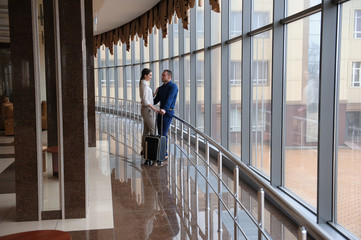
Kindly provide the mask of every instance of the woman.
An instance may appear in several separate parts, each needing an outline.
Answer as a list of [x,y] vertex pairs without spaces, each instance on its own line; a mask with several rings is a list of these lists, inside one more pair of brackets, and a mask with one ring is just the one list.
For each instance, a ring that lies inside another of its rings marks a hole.
[[149,68],[144,68],[142,71],[139,90],[140,90],[140,97],[142,106],[141,110],[141,114],[143,118],[144,124],[144,128],[142,138],[142,148],[141,155],[144,155],[144,151],[145,147],[144,144],[145,136],[151,134],[156,134],[155,131],[155,123],[154,116],[152,110],[157,113],[158,113],[158,109],[153,105],[153,93],[151,88],[150,87],[150,81],[152,78],[152,72]]

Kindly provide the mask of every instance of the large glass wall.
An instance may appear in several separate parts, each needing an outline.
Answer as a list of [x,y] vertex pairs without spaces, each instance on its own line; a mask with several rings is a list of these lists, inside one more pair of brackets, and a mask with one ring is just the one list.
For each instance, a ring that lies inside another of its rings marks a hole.
[[[316,208],[317,202],[317,166],[318,144],[318,117],[319,111],[318,106],[319,90],[320,28],[321,14],[317,13],[287,25],[286,74],[286,81],[285,124],[284,128],[286,132],[284,142],[284,156],[285,176],[284,183],[286,187],[296,194],[313,207]],[[307,179],[303,176],[309,176]],[[295,48],[296,44],[299,47]]]
[[260,33],[252,38],[252,59],[251,68],[252,84],[251,121],[252,132],[251,136],[252,142],[252,165],[255,167],[268,177],[270,176],[270,151],[271,129],[271,102],[272,70],[272,31],[266,31],[268,32]]
[[361,17],[361,1],[351,1],[342,5],[340,22],[341,30],[339,69],[338,84],[338,99],[337,134],[338,138],[336,151],[337,155],[337,206],[336,221],[361,239],[361,208],[358,207],[361,201],[361,83],[361,52],[355,49],[361,49]]
[[[139,100],[139,78],[142,67],[149,67],[153,72],[151,87],[155,89],[161,85],[161,70],[168,68],[173,71],[173,79],[179,89],[175,110],[175,115],[189,122],[195,120],[196,127],[225,147],[257,173],[269,181],[276,191],[281,191],[310,213],[318,216],[321,223],[324,216],[319,216],[320,188],[327,186],[334,190],[334,200],[328,210],[333,217],[325,221],[333,223],[331,228],[341,226],[338,230],[343,233],[345,229],[361,239],[361,212],[357,207],[361,201],[361,69],[361,7],[361,0],[354,0],[336,4],[329,0],[310,0],[292,1],[254,0],[246,3],[236,0],[222,0],[221,13],[212,12],[208,2],[203,0],[201,6],[197,0],[194,9],[188,11],[189,22],[188,30],[182,29],[183,22],[175,16],[169,27],[170,34],[164,40],[160,31],[153,28],[148,47],[143,46],[143,41],[135,40],[129,52],[124,45],[115,47],[116,59],[107,54],[107,49],[103,46],[99,48],[95,75],[97,95]],[[321,110],[333,103],[335,112],[333,119],[336,124],[332,132],[335,137],[334,143],[327,145],[326,150],[334,151],[334,159],[324,159],[320,145],[325,144],[320,131],[322,124],[319,120],[327,114]],[[338,46],[328,49],[322,49],[322,36],[331,29],[337,30]],[[321,103],[322,84],[335,84],[336,91],[327,93],[333,96],[333,102]],[[331,161],[335,171],[328,174],[333,176],[333,181],[324,179],[320,173],[324,170],[321,163]],[[324,14],[321,2],[334,10],[340,24],[332,23],[328,14]],[[327,68],[334,72],[334,77],[325,81],[320,73]],[[323,59],[324,54],[331,51],[335,54],[337,66],[329,59]],[[190,14],[192,10],[196,22],[192,31]],[[228,109],[227,115],[222,112],[222,106]],[[229,59],[221,63],[225,54]],[[228,129],[223,134],[220,129]],[[228,21],[221,17],[228,16]]]

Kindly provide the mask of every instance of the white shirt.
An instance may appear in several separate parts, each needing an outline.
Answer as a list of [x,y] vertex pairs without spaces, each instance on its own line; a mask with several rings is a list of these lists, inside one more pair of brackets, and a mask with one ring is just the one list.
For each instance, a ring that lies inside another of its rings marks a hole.
[[148,106],[149,104],[153,104],[153,94],[152,90],[149,85],[148,81],[144,80],[141,80],[140,89],[139,87],[141,102],[143,107],[144,106]]

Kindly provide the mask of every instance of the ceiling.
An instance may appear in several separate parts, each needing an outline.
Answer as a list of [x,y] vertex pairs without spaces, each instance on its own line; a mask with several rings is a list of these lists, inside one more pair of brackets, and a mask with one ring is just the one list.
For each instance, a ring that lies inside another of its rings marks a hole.
[[[124,24],[140,16],[147,11],[157,4],[161,0],[93,0],[93,18],[97,17],[97,21],[93,21],[94,35],[95,35],[111,30]],[[0,0],[0,43],[9,43],[10,41],[9,19],[8,10],[8,0]]]
[[97,17],[97,24],[94,23],[94,36],[104,32],[111,30],[124,24],[136,18],[146,12],[158,3],[161,0],[93,0],[93,18]]

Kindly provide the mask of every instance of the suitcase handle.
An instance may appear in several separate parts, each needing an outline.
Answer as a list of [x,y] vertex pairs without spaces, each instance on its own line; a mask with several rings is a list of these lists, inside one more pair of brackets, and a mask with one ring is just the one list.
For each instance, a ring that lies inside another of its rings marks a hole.
[[155,126],[154,130],[155,128],[155,132],[154,136],[158,135],[156,133],[156,129],[158,128],[157,121],[158,115],[161,115],[161,134],[159,135],[162,135],[163,125],[163,115],[161,114],[157,114],[155,118]]

